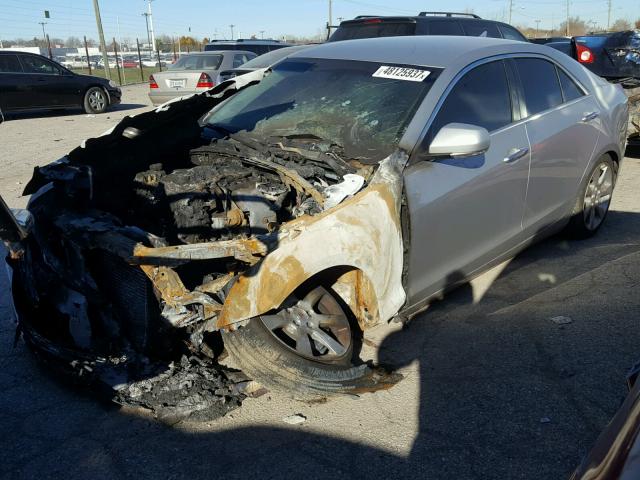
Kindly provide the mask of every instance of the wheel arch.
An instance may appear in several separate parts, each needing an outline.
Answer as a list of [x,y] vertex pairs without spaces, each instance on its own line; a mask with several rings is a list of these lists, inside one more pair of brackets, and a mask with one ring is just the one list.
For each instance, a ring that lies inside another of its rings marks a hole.
[[280,307],[288,296],[310,279],[334,276],[333,288],[349,307],[364,329],[392,318],[405,303],[406,296],[402,282],[404,249],[399,211],[402,187],[399,161],[405,158],[392,156],[383,161],[370,185],[359,193],[340,204],[315,216],[304,216],[285,224],[276,241],[270,247],[270,253],[251,269],[238,276],[229,290],[216,324],[217,329],[232,330],[254,317]]
[[105,94],[107,98],[107,103],[108,101],[107,107],[111,105],[111,97],[108,90],[105,86],[98,83],[92,83],[85,86],[82,91],[81,100],[81,105],[84,105],[87,93],[91,88],[96,87],[100,88]]

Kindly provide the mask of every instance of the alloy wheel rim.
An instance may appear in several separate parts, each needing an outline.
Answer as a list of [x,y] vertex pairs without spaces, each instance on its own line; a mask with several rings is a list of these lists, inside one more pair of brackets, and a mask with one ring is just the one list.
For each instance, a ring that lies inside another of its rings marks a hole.
[[609,207],[613,190],[613,173],[609,164],[602,162],[594,171],[590,179],[585,192],[583,214],[584,223],[587,229],[592,231],[598,228],[604,219]]
[[276,339],[288,349],[305,358],[323,363],[335,363],[343,359],[349,354],[352,340],[351,327],[348,319],[339,303],[324,287],[316,287],[293,305],[283,309],[276,313],[259,316],[262,323]]
[[89,96],[89,102],[93,109],[101,109],[103,108],[105,104],[105,100],[104,96],[101,92],[97,91],[93,91]]

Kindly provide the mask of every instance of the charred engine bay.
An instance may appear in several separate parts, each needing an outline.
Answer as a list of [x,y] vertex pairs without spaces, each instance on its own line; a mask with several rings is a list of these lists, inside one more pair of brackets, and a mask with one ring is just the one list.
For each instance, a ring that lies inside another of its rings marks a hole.
[[342,159],[334,150],[339,150],[336,146],[313,139],[275,139],[259,144],[245,136],[236,135],[231,139],[217,140],[189,151],[188,164],[171,169],[162,164],[151,165],[149,169],[136,174],[134,180],[135,198],[130,209],[124,214],[125,220],[164,239],[170,244],[191,243],[226,240],[239,236],[261,235],[275,231],[280,224],[305,214],[313,215],[322,211],[322,193],[325,188],[341,181],[344,174],[357,172],[356,168]]
[[213,321],[225,298],[225,290],[251,263],[231,257],[156,266],[177,279],[186,300],[169,304],[147,272],[117,254],[124,240],[151,248],[255,238],[272,238],[282,223],[303,215],[315,215],[327,207],[333,188],[344,182],[345,175],[354,174],[364,179],[358,188],[371,177],[374,167],[355,160],[345,161],[340,147],[312,136],[293,136],[255,140],[241,133],[211,140],[193,139],[181,147],[135,156],[135,150],[126,158],[80,162],[73,157],[37,170],[26,193],[35,193],[29,208],[37,220],[23,259],[12,262],[14,296],[20,315],[20,328],[28,345],[48,363],[62,362],[64,372],[88,384],[104,386],[116,403],[148,407],[159,416],[214,418],[239,405],[244,395],[216,360],[223,347]]

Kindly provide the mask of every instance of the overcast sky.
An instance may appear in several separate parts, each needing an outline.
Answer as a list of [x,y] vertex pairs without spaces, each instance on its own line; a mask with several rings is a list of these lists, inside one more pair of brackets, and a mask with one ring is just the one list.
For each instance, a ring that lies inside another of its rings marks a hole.
[[[230,38],[230,24],[235,24],[233,36],[249,37],[253,35],[260,36],[263,29],[265,38],[280,38],[284,35],[313,36],[323,29],[328,17],[328,0],[154,0],[152,4],[153,16],[156,34],[188,35],[190,27],[193,37]],[[0,39],[42,36],[42,27],[38,22],[47,21],[46,29],[51,37],[83,36],[97,38],[92,0],[0,0]],[[394,15],[413,14],[425,9],[434,10],[464,11],[469,8],[484,18],[508,20],[508,0],[395,0],[391,2],[380,0],[363,1],[357,0],[333,0],[334,23],[341,17],[345,19],[364,14]],[[146,9],[146,0],[99,0],[106,39],[118,37],[118,23],[121,38],[146,38],[145,18],[141,15]],[[540,28],[549,28],[560,23],[566,16],[566,0],[513,0],[512,24],[519,26],[536,26],[535,20],[540,20]],[[607,0],[570,0],[570,13],[603,26],[607,24]],[[625,18],[631,21],[640,18],[640,2],[633,0],[613,0],[612,22],[618,18]],[[44,9],[50,10],[51,18],[44,20]]]

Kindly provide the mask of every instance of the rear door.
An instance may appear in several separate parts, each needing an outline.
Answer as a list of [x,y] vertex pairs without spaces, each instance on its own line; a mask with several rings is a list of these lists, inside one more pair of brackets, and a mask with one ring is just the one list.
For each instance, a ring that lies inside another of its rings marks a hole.
[[524,228],[532,234],[565,216],[574,204],[582,176],[592,156],[600,133],[601,124],[599,104],[565,71],[550,61],[540,58],[517,58],[512,60],[519,75],[522,99],[523,116],[531,148],[531,165],[523,224]]
[[450,158],[414,159],[405,172],[405,185],[410,221],[410,244],[408,282],[409,297],[412,305],[465,277],[518,244],[522,233],[521,222],[525,199],[529,164],[529,146],[524,125],[514,121],[519,110],[510,90],[511,77],[502,59],[477,66],[460,78],[447,95],[432,124],[423,145],[425,152],[436,133],[445,125],[456,122],[471,124],[485,128],[490,132],[491,144],[487,153],[464,158]]
[[21,65],[16,54],[0,54],[0,109],[5,112],[11,110],[15,110],[29,107],[29,93],[24,83],[24,76]]

